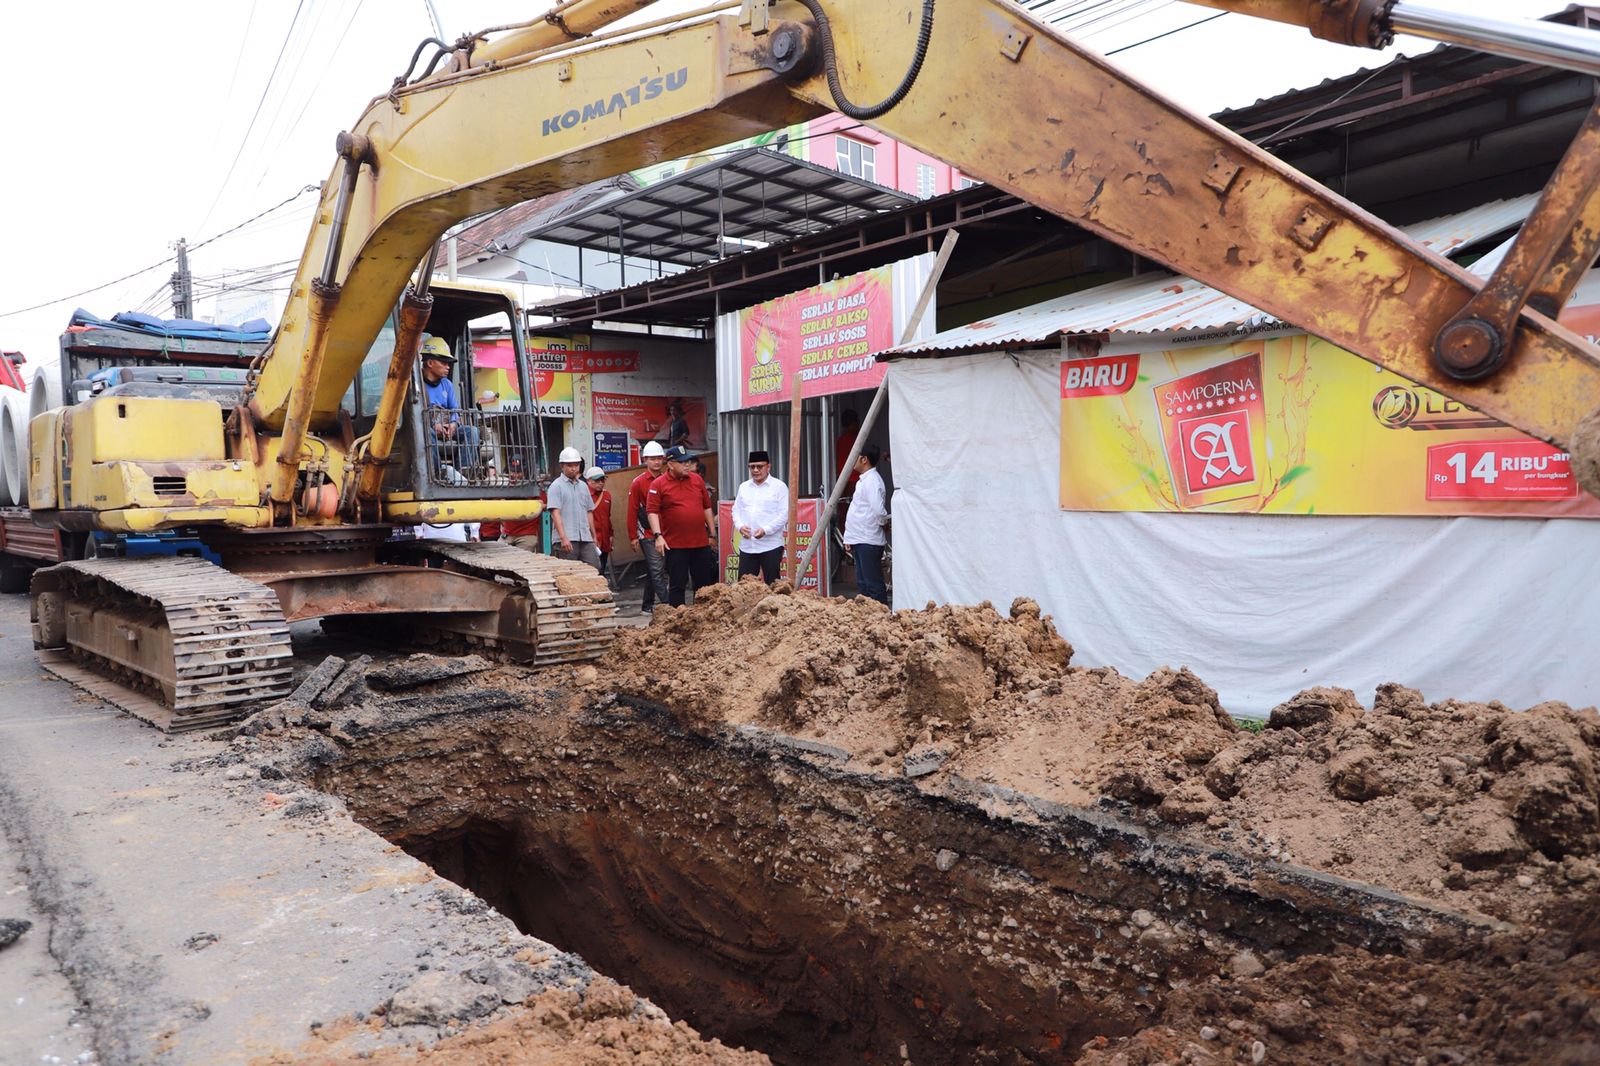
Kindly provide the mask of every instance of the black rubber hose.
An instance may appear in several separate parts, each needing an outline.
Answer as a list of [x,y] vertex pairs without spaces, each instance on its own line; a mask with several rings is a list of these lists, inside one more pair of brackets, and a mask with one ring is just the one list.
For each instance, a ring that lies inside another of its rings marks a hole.
[[[429,37],[420,42],[416,48],[404,73],[396,80],[398,84],[405,84],[409,82],[424,49],[431,44],[448,52],[451,46],[437,38]],[[436,64],[438,60],[436,54],[433,63]]]
[[854,104],[846,96],[839,80],[833,39],[828,19],[817,0],[800,0],[801,4],[811,13],[817,25],[828,87],[839,112],[853,119],[864,121],[881,116],[898,104],[909,92],[919,73],[926,56],[933,26],[934,0],[923,0],[921,23],[912,62],[900,85],[884,100],[874,105],[864,106]]
[[452,54],[453,48],[449,46],[442,46],[440,50],[436,51],[429,63],[416,80],[420,81],[431,75],[442,59]]

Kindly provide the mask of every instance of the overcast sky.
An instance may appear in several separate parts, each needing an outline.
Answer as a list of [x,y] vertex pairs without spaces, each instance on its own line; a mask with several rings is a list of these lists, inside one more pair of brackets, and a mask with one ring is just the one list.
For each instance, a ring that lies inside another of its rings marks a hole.
[[[22,350],[34,362],[55,360],[56,338],[76,305],[103,316],[139,307],[167,317],[170,262],[89,294],[61,299],[165,260],[179,236],[195,245],[279,204],[328,175],[335,138],[402,71],[418,41],[435,33],[427,0],[89,0],[55,5],[11,0],[5,21],[12,45],[0,69],[6,253],[0,261],[0,348]],[[1168,96],[1199,111],[1212,112],[1388,60],[1391,56],[1315,41],[1303,30],[1230,15],[1192,26],[1217,12],[1169,0],[1053,0],[1050,10],[1069,14],[1062,27],[1086,45],[1107,53],[1137,43],[1114,60]],[[303,246],[315,194],[309,193],[191,254],[202,316],[215,311],[206,294],[251,275],[292,270]],[[538,0],[433,0],[446,37],[534,16],[549,8]],[[1564,6],[1554,0],[1432,0],[1429,5],[1503,17],[1535,17]],[[1396,49],[1413,55],[1434,45],[1410,38]],[[663,10],[684,10],[701,5],[664,0]]]

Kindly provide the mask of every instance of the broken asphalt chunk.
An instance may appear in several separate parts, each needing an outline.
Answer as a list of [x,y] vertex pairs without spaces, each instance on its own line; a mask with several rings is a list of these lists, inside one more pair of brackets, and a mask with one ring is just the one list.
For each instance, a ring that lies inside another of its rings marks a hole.
[[32,923],[24,919],[5,918],[0,920],[0,950],[9,946],[31,927]]
[[366,682],[375,689],[391,691],[409,688],[445,679],[488,670],[493,664],[477,655],[450,657],[419,653],[398,661],[367,670]]

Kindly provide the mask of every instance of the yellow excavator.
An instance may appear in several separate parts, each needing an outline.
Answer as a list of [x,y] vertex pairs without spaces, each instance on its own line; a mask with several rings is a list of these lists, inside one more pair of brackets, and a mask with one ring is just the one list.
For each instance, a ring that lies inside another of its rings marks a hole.
[[[1066,219],[1569,451],[1586,489],[1600,488],[1592,408],[1600,396],[1600,353],[1552,320],[1600,249],[1600,116],[1591,114],[1499,270],[1482,282],[1230,132],[1166,100],[1005,0],[812,0],[744,0],[617,31],[612,25],[651,0],[571,0],[536,18],[444,44],[418,78],[408,71],[337,139],[337,164],[324,190],[280,326],[241,394],[225,401],[155,382],[127,382],[31,422],[30,504],[37,521],[76,531],[196,530],[222,559],[91,559],[38,571],[32,585],[34,639],[43,656],[104,670],[162,704],[169,728],[223,720],[289,689],[288,621],[315,617],[391,615],[400,634],[468,643],[516,660],[547,664],[597,655],[614,631],[615,604],[591,569],[499,545],[392,541],[396,526],[537,516],[537,486],[493,460],[536,439],[531,411],[491,419],[466,401],[451,409],[422,404],[415,363],[423,331],[463,334],[461,323],[430,323],[432,260],[442,234],[465,218],[837,110]],[[1596,71],[1595,35],[1568,27],[1458,19],[1394,0],[1201,0],[1208,6],[1300,24],[1327,39],[1378,47],[1401,29],[1488,50]],[[359,376],[377,400],[352,412],[346,396]],[[392,340],[374,363],[374,346],[391,321]]]

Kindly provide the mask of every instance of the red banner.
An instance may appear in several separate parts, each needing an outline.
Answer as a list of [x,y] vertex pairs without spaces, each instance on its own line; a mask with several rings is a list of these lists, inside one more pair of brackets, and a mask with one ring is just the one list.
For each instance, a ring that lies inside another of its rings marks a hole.
[[[734,583],[738,581],[740,535],[734,525],[732,518],[733,501],[719,501],[718,512],[720,568],[725,583]],[[797,517],[798,551],[803,555],[817,529],[817,518],[823,501],[815,498],[803,498],[798,501]],[[798,587],[815,591],[819,589],[819,574],[824,579],[831,571],[830,542],[825,538],[816,555],[808,566]],[[792,563],[786,554],[780,570],[780,579],[789,579]],[[820,586],[822,595],[830,595],[832,591],[828,583]]]
[[1579,490],[1570,465],[1570,455],[1538,440],[1493,438],[1484,440],[1461,441],[1429,447],[1427,453],[1427,499],[1434,500],[1560,500],[1577,498]]
[[892,267],[884,266],[791,294],[740,311],[741,408],[785,401],[792,397],[793,373],[801,374],[803,396],[812,397],[876,387],[885,374],[885,367],[877,362],[873,354],[893,345]]
[[1087,397],[1120,395],[1129,391],[1137,378],[1139,357],[1135,354],[1110,357],[1063,361],[1060,367],[1062,399]]
[[593,430],[598,431],[614,430],[626,432],[630,441],[640,445],[655,440],[668,447],[681,444],[694,449],[704,449],[707,445],[708,406],[703,398],[679,396],[651,396],[598,392],[593,392]]
[[565,350],[549,348],[528,348],[528,354],[531,366],[542,371],[573,373],[608,373],[637,372],[640,368],[640,357],[638,351],[615,351]]

